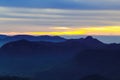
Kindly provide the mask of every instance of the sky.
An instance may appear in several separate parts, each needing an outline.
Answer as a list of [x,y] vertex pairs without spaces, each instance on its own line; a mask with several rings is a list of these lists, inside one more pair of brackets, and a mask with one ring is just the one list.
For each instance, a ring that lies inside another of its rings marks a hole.
[[0,0],[0,34],[6,34],[10,35],[21,34],[42,35],[66,35],[70,36],[83,35],[89,35],[108,36],[120,36],[120,0]]

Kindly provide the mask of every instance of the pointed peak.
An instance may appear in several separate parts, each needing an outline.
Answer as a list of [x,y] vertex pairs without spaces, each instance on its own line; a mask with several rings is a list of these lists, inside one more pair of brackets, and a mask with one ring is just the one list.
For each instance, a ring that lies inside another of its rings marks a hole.
[[88,36],[84,39],[94,39],[92,36]]
[[85,41],[91,43],[98,44],[102,44],[104,43],[95,38],[91,36],[86,36],[88,37],[84,38]]

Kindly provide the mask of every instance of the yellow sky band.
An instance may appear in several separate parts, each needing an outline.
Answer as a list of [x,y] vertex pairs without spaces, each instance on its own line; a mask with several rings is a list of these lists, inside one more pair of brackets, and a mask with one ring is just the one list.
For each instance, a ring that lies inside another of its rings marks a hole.
[[21,34],[34,35],[111,35],[120,36],[120,26],[109,26],[105,27],[92,27],[78,28],[66,28],[68,27],[64,28],[66,27],[62,28],[64,27],[59,28],[61,27],[57,28],[53,28],[53,31],[47,32],[21,32],[23,33],[19,32],[5,32],[7,33],[1,32],[0,34],[15,35]]

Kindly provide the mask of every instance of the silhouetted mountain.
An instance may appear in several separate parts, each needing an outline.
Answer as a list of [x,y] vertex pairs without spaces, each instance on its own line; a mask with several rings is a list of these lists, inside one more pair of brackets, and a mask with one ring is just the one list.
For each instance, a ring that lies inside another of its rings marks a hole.
[[38,36],[24,35],[14,35],[16,36],[11,36],[10,39],[14,39],[18,40],[25,39],[29,41],[43,41],[54,42],[58,42],[65,41],[65,39],[61,37],[57,36],[46,36],[48,35],[42,36]]
[[[75,39],[71,39],[61,42],[57,42],[37,41],[29,41],[25,39],[20,40],[11,42],[6,44],[0,48],[0,53],[5,55],[1,55],[0,58],[1,67],[0,69],[1,73],[5,71],[7,74],[7,72],[13,74],[19,73],[23,73],[25,75],[31,75],[31,74],[35,76],[37,75],[38,76],[38,80],[50,80],[48,79],[55,80],[76,80],[80,79],[85,80],[97,80],[95,79],[102,80],[108,80],[103,77],[99,76],[93,76],[82,78],[83,76],[95,74],[99,74],[112,79],[113,80],[118,80],[120,79],[119,75],[120,67],[120,44],[106,44],[90,36],[89,36],[85,38]],[[20,55],[16,57],[15,55]],[[21,54],[22,56],[22,57],[20,56]],[[8,66],[10,67],[5,67]]]
[[9,36],[5,35],[0,35],[0,40],[3,39],[7,38]]
[[[33,54],[46,53],[51,53],[49,52],[56,53],[75,53],[86,50],[109,50],[107,51],[114,50],[119,50],[120,48],[120,44],[105,44],[96,39],[92,38],[94,37],[88,36],[89,37],[78,39],[73,39],[67,40],[63,42],[59,42],[57,43],[53,42],[39,41],[29,41],[25,39],[12,42],[8,43],[1,47],[1,51],[3,52],[19,54],[17,53],[30,53],[28,54],[33,53],[31,54],[35,53]],[[17,36],[16,35],[15,40],[17,37],[21,39],[21,37],[23,38],[25,37],[26,39],[26,36],[21,36]],[[43,37],[47,38],[45,36],[41,36],[43,39]],[[31,37],[31,36],[27,36],[28,37],[32,38]]]
[[[12,42],[5,44],[7,45],[2,46],[1,51],[8,53],[15,53],[15,54],[21,53],[25,54],[23,53],[30,53],[28,54],[33,53],[31,54],[36,53],[34,54],[43,53],[51,53],[49,52],[56,53],[76,53],[82,50],[87,49],[96,49],[103,48],[106,44],[103,43],[99,41],[98,40],[91,37],[88,37],[84,39],[80,38],[82,39],[73,39],[62,42],[56,43],[52,42],[38,41],[40,42],[36,41],[38,42],[25,40],[27,39]],[[28,35],[27,37],[29,37]]]
[[53,51],[52,50],[52,48],[56,46],[52,46],[56,43],[51,44],[53,43],[49,42],[33,42],[25,40],[21,40],[17,41],[8,43],[1,48],[2,52],[16,54],[36,54],[41,53],[39,54],[45,53],[49,53],[49,50]]
[[105,44],[100,41],[96,39],[91,36],[89,36],[85,38],[75,39],[68,40],[65,42],[71,44],[75,45],[79,45],[79,46],[87,48],[87,47],[90,48],[99,48],[104,46]]
[[66,40],[67,39],[57,36],[46,36],[48,35],[43,36],[39,36],[25,35],[18,35],[12,36],[0,35],[0,46],[1,46],[5,44],[10,42],[24,39],[30,41],[41,41],[54,42],[62,42]]

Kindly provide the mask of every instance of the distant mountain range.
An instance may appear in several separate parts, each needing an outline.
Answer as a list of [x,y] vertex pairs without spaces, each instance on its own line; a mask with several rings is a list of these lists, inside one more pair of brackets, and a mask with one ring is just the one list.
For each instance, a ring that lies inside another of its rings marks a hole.
[[0,35],[0,46],[2,46],[7,43],[14,41],[20,40],[24,39],[30,41],[41,41],[54,42],[62,42],[66,40],[67,39],[57,36],[50,36],[46,35],[42,36],[38,36],[26,35],[20,35],[10,36],[4,35]]

